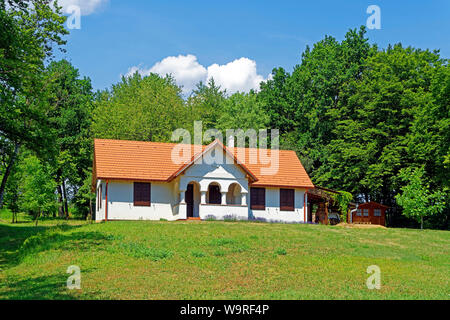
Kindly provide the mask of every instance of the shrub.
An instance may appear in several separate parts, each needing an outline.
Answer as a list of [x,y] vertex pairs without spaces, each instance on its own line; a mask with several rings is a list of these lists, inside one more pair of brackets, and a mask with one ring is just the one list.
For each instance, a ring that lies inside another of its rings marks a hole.
[[277,248],[275,251],[276,254],[279,255],[287,255],[287,251],[285,249],[281,248]]
[[207,255],[203,252],[198,250],[195,250],[191,252],[191,255],[197,258],[201,258],[206,256]]

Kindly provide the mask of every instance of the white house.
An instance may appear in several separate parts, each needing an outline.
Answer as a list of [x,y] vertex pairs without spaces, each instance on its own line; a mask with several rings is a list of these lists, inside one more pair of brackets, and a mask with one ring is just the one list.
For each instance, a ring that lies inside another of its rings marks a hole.
[[191,150],[185,161],[174,160],[180,149],[179,144],[96,139],[95,143],[93,173],[93,187],[97,195],[95,221],[120,220],[152,220],[221,219],[232,218],[268,221],[303,222],[307,221],[307,189],[315,188],[294,151],[226,147],[218,140],[206,146],[181,145],[185,150]]

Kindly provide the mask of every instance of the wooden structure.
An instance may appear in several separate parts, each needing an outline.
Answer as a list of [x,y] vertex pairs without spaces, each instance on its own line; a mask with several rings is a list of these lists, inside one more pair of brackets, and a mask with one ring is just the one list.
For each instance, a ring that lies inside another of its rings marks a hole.
[[359,205],[356,210],[353,211],[351,217],[351,223],[362,224],[369,224],[380,225],[385,226],[386,220],[386,211],[390,207],[374,202],[368,202]]
[[333,225],[341,222],[339,215],[340,213],[339,204],[334,200],[333,195],[339,194],[339,192],[334,190],[316,186],[315,188],[309,189],[307,194],[308,200],[308,214],[307,221],[310,222],[323,224],[327,225],[329,224]]

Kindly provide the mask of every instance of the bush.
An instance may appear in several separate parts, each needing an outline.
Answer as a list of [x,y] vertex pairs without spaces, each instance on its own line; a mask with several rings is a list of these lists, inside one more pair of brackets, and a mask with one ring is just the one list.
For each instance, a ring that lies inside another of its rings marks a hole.
[[207,255],[204,252],[197,250],[193,251],[192,250],[191,254],[193,257],[200,258],[204,257]]
[[287,251],[285,249],[281,248],[277,248],[275,251],[275,254],[280,255],[287,255]]

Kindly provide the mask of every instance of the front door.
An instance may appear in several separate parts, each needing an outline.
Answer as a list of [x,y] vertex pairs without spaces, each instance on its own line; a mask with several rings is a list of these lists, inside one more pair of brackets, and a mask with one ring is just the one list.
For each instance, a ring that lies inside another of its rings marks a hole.
[[187,218],[195,217],[194,216],[194,199],[193,184],[189,184],[187,188],[186,195],[187,213]]

